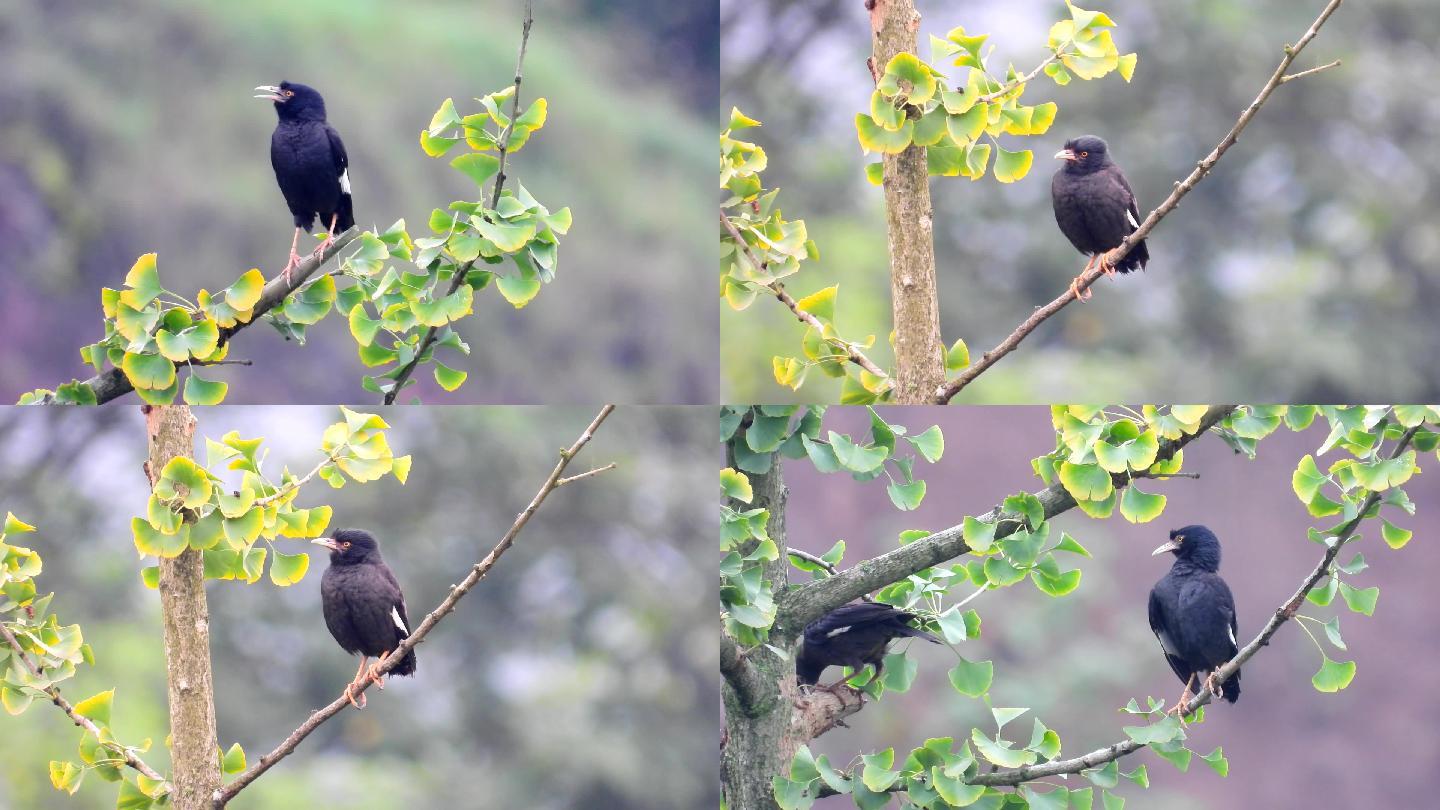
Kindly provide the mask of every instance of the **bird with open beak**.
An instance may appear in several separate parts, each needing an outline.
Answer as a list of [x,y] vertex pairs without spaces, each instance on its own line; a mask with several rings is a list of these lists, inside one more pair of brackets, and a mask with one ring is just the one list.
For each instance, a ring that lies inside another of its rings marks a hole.
[[[365,706],[365,696],[357,690],[368,678],[384,689],[384,680],[378,669],[411,632],[403,595],[394,574],[381,558],[377,540],[367,530],[341,529],[328,536],[311,541],[330,550],[330,564],[321,579],[321,595],[324,618],[331,635],[347,653],[363,655],[359,668],[343,694],[357,710]],[[412,675],[417,667],[413,648],[390,672],[396,675]],[[379,659],[367,672],[366,664],[371,656]]]
[[288,284],[291,272],[301,261],[297,248],[300,231],[311,232],[317,217],[329,226],[325,238],[315,250],[316,256],[333,242],[335,235],[355,226],[347,154],[339,134],[327,123],[324,99],[319,92],[306,85],[286,81],[277,86],[259,85],[255,97],[272,101],[279,118],[271,140],[271,161],[276,178],[293,218],[295,228],[289,259],[283,273]]

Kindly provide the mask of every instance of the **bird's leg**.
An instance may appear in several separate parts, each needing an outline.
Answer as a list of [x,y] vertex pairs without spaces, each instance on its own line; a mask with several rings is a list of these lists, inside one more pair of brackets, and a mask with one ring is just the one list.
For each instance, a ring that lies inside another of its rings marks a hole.
[[374,681],[382,691],[384,688],[384,679],[383,675],[379,673],[379,669],[384,663],[390,654],[387,650],[380,655],[375,663],[371,665],[368,675],[370,679]]
[[287,287],[291,285],[291,271],[298,266],[301,260],[297,251],[298,241],[301,230],[297,225],[294,233],[288,261],[283,271],[283,276]]
[[326,235],[316,248],[312,255],[319,256],[326,249],[334,243],[334,230],[338,222],[338,212],[332,215],[332,220]]
[[[344,691],[345,696],[352,706],[358,710],[364,708],[366,704],[366,699],[363,693],[357,693],[355,689],[365,671],[365,667],[368,660],[368,656],[362,656],[362,660],[356,674],[347,685]],[[359,702],[355,701],[358,695]]]
[[1187,680],[1181,697],[1175,706],[1166,712],[1166,714],[1174,713],[1178,717],[1183,717],[1185,708],[1193,696],[1191,690],[1195,676],[1193,672]]
[[1117,250],[1112,250],[1100,255],[1100,266],[1103,273],[1108,276],[1112,276],[1116,274],[1117,270],[1116,265],[1116,259],[1113,258]]
[[1069,288],[1071,293],[1077,301],[1084,302],[1088,300],[1093,294],[1088,291],[1082,291],[1079,286],[1084,277],[1093,267],[1098,257],[1097,255],[1092,255],[1088,261],[1086,266],[1082,273],[1073,279]]

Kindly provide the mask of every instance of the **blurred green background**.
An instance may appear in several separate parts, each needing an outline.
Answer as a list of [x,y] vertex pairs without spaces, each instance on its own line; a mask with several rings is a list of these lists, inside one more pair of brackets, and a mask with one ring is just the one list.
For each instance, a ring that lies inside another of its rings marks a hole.
[[[966,401],[1031,402],[1143,399],[1154,401],[1429,401],[1440,396],[1432,359],[1440,349],[1440,219],[1440,160],[1435,147],[1440,101],[1428,85],[1440,66],[1440,16],[1428,0],[1344,3],[1297,63],[1296,70],[1343,58],[1344,65],[1279,89],[1212,173],[1152,235],[1147,273],[1100,282],[1089,305],[1067,307],[961,397]],[[1115,76],[1059,88],[1046,78],[1032,83],[1023,100],[1059,103],[1057,122],[1045,136],[1023,139],[1037,157],[1029,176],[1012,185],[941,177],[932,182],[942,330],[947,342],[964,337],[974,357],[995,345],[1037,306],[1053,300],[1085,263],[1055,227],[1049,193],[1054,154],[1068,137],[1090,132],[1106,138],[1147,213],[1212,149],[1270,76],[1286,44],[1303,34],[1324,3],[1226,0],[1159,4],[1133,0],[1080,3],[1109,13],[1119,25],[1114,35],[1120,51],[1140,54],[1132,85]],[[805,219],[822,255],[789,285],[796,298],[839,282],[838,327],[846,336],[878,335],[873,359],[889,365],[890,305],[882,191],[866,181],[853,121],[874,88],[865,64],[871,48],[864,4],[850,0],[721,0],[721,108],[736,105],[765,125],[746,134],[770,155],[765,185],[778,188],[786,216]],[[774,302],[759,300],[745,313],[722,308],[724,402],[837,401],[837,383],[815,374],[797,394],[773,382],[771,356],[799,354],[801,326]],[[1067,14],[1059,0],[922,1],[921,56],[929,59],[928,37],[962,24],[970,34],[988,33],[992,68],[1002,72],[1009,61],[1026,72],[1042,60],[1047,27]]]
[[[102,4],[6,0],[0,26],[0,280],[0,402],[86,374],[77,349],[101,337],[100,287],[119,285],[138,254],[158,250],[161,279],[181,294],[221,287],[253,266],[273,277],[285,264],[293,227],[268,161],[275,111],[250,88],[289,79],[313,85],[325,95],[330,120],[346,140],[359,226],[385,228],[402,216],[420,237],[431,210],[475,195],[469,179],[421,151],[417,136],[446,96],[477,110],[472,98],[511,84],[520,34],[521,0],[183,2],[179,0],[125,0]],[[521,312],[487,289],[459,330],[475,351],[458,365],[472,373],[461,391],[444,395],[427,372],[418,392],[429,401],[499,403],[633,402],[700,403],[716,401],[714,348],[718,326],[712,302],[694,294],[691,274],[714,256],[704,196],[711,183],[718,38],[713,5],[652,0],[537,2],[522,97],[549,99],[548,124],[506,168],[551,210],[569,205],[576,224],[562,243],[557,281]],[[230,355],[259,365],[223,368],[231,403],[375,401],[359,387],[363,369],[343,319],[329,317],[299,349],[266,325],[246,330]]]
[[[1035,715],[1060,734],[1068,758],[1117,742],[1132,718],[1116,711],[1130,699],[1152,695],[1174,704],[1183,686],[1168,667],[1146,618],[1148,591],[1169,568],[1173,557],[1150,557],[1172,529],[1200,522],[1215,531],[1223,546],[1222,574],[1235,594],[1240,638],[1249,641],[1317,564],[1323,549],[1305,538],[1308,526],[1330,524],[1310,517],[1291,489],[1291,474],[1302,455],[1316,452],[1328,430],[1320,420],[1301,434],[1283,428],[1260,442],[1256,460],[1238,456],[1216,436],[1204,436],[1184,449],[1184,469],[1201,478],[1148,482],[1145,490],[1167,495],[1166,511],[1151,524],[1131,525],[1118,516],[1098,522],[1073,509],[1053,521],[1095,555],[1066,561],[1083,571],[1079,589],[1062,599],[1049,598],[1027,582],[985,594],[969,604],[982,616],[982,636],[954,648],[912,642],[907,649],[920,668],[909,692],[888,694],[821,738],[815,749],[838,765],[861,753],[890,747],[907,751],[933,737],[967,735],[971,727],[993,723],[985,704],[955,694],[945,674],[961,656],[995,662],[994,706],[1031,707],[1006,733],[1028,735]],[[1436,603],[1431,573],[1440,565],[1440,490],[1425,480],[1436,472],[1434,453],[1419,460],[1426,472],[1405,485],[1417,508],[1414,518],[1387,507],[1384,515],[1415,534],[1408,545],[1396,551],[1381,544],[1377,526],[1367,524],[1341,562],[1360,550],[1371,567],[1349,580],[1356,586],[1382,589],[1372,618],[1348,611],[1340,599],[1325,609],[1307,603],[1301,612],[1327,620],[1337,613],[1348,652],[1329,651],[1333,658],[1358,662],[1354,682],[1338,694],[1320,694],[1309,684],[1321,657],[1297,623],[1288,623],[1243,670],[1244,691],[1237,703],[1211,707],[1203,724],[1191,725],[1189,746],[1203,755],[1222,745],[1231,767],[1224,779],[1196,759],[1185,774],[1146,750],[1121,760],[1124,772],[1146,763],[1152,784],[1148,792],[1122,780],[1119,790],[1131,807],[1194,810],[1205,808],[1280,808],[1427,807],[1433,804],[1438,743],[1432,729],[1440,708],[1432,677],[1440,657],[1440,637],[1424,629]],[[887,408],[884,417],[915,432],[939,423],[947,449],[940,463],[915,465],[929,492],[918,511],[896,511],[880,482],[856,483],[846,475],[822,475],[806,460],[783,462],[790,498],[787,516],[790,545],[820,555],[841,538],[848,544],[843,568],[894,548],[901,530],[940,530],[985,512],[1009,494],[1043,488],[1029,461],[1055,447],[1048,407]],[[830,408],[824,428],[855,435],[869,432],[869,416],[862,408]],[[816,805],[829,810],[855,806],[838,796]],[[1334,452],[1316,458],[1322,469],[1337,457]],[[793,582],[809,576],[791,569]]]
[[[616,461],[619,468],[555,492],[495,568],[419,648],[417,677],[391,679],[362,712],[347,711],[319,728],[295,753],[242,793],[233,806],[242,809],[444,807],[661,809],[718,805],[714,769],[718,656],[712,639],[692,631],[710,619],[714,578],[695,563],[714,543],[714,409],[621,407],[609,418],[570,470],[571,474]],[[165,771],[166,697],[158,593],[144,589],[128,524],[146,502],[144,423],[137,409],[67,410],[0,408],[0,514],[9,509],[39,527],[20,541],[43,554],[40,590],[57,593],[52,606],[64,623],[80,623],[98,662],[60,686],[73,702],[114,686],[116,732],[125,742],[156,741],[146,761]],[[334,491],[317,481],[301,492],[300,505],[333,504],[332,526],[372,529],[406,593],[410,616],[419,622],[493,545],[596,411],[592,408],[432,408],[388,413],[391,446],[416,459],[406,486],[391,479]],[[326,556],[312,553],[309,574],[297,585],[208,583],[219,734],[226,747],[238,740],[254,762],[317,709],[337,697],[357,665],[332,640],[321,617],[319,587]],[[114,808],[116,787],[91,777],[73,798],[51,788],[46,769],[50,759],[73,758],[80,734],[52,705],[37,701],[20,717],[0,714],[0,809]],[[321,430],[340,416],[334,407],[198,408],[197,444],[231,430],[268,439],[269,467],[308,470],[316,463]]]

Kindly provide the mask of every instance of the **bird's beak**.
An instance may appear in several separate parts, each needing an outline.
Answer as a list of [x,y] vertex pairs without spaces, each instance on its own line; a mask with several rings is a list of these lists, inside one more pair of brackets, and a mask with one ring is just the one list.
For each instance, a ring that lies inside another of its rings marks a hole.
[[333,551],[339,551],[339,543],[331,538],[325,537],[323,538],[317,538],[311,541],[312,544],[323,546]]
[[285,99],[280,94],[280,88],[276,86],[256,86],[255,91],[265,91],[252,97],[257,98],[266,99],[279,103],[284,103]]
[[1163,553],[1176,551],[1180,546],[1179,542],[1174,540],[1170,540],[1153,551],[1151,556],[1159,555]]
[[1072,161],[1076,160],[1076,153],[1070,149],[1063,149],[1052,156],[1056,159],[1063,159],[1067,161]]

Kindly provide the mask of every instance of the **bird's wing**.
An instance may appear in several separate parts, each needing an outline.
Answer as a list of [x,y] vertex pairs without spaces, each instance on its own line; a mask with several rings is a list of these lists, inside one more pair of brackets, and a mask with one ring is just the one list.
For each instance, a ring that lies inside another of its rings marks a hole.
[[325,128],[336,173],[339,179],[342,191],[347,194],[351,192],[348,174],[348,157],[343,142],[338,133],[334,128],[326,123]]
[[1123,192],[1126,199],[1127,216],[1132,232],[1139,228],[1139,213],[1137,201],[1134,193],[1123,173],[1117,167],[1113,174]]
[[1166,579],[1157,584],[1150,592],[1148,611],[1150,627],[1159,641],[1169,666],[1182,681],[1188,681],[1193,673],[1189,671],[1179,651],[1178,641],[1172,634],[1170,628],[1173,624],[1173,619],[1167,616],[1160,590],[1171,583]]
[[1204,573],[1189,578],[1179,592],[1179,607],[1184,620],[1181,627],[1185,649],[1212,665],[1218,665],[1234,656],[1238,648],[1236,636],[1236,613],[1232,594],[1225,582],[1216,574]]
[[383,576],[390,586],[388,596],[390,600],[391,618],[397,628],[399,634],[397,638],[402,639],[410,635],[413,629],[410,624],[406,610],[405,601],[397,580],[389,566],[381,565],[380,569]]

